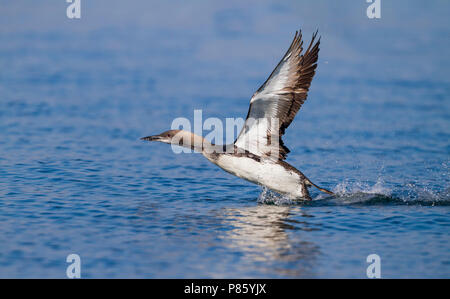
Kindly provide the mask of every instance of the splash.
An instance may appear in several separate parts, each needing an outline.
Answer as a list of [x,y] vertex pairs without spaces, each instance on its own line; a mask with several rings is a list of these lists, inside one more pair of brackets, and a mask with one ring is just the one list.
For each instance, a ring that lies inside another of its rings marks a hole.
[[427,186],[419,186],[414,183],[407,183],[406,186],[406,194],[404,197],[404,201],[427,203],[433,205],[450,205],[450,188],[447,188],[442,191],[436,191]]
[[388,188],[385,183],[383,179],[378,178],[377,182],[372,186],[368,183],[362,182],[353,182],[345,181],[340,183],[333,188],[333,192],[339,197],[343,197],[354,194],[361,193],[370,194],[374,194],[386,196],[392,196],[392,189]]
[[262,204],[281,205],[305,205],[312,206],[335,205],[405,205],[446,206],[450,205],[450,188],[446,188],[441,192],[435,191],[428,187],[421,187],[411,183],[391,187],[381,177],[373,184],[366,182],[346,180],[336,185],[333,189],[335,196],[331,196],[320,192],[310,201],[294,200],[274,192],[264,187],[258,198],[257,202]]
[[281,195],[272,191],[265,187],[262,187],[262,191],[259,196],[257,202],[262,204],[281,205],[291,205],[296,204],[299,202],[291,199],[286,196]]
[[353,182],[345,181],[336,185],[333,191],[336,195],[336,200],[340,200],[345,204],[365,204],[369,205],[374,204],[385,204],[408,205],[450,205],[449,188],[446,189],[442,192],[435,191],[428,187],[421,187],[411,183],[399,185],[390,188],[387,183],[381,178],[378,178],[375,184],[372,185],[364,182]]

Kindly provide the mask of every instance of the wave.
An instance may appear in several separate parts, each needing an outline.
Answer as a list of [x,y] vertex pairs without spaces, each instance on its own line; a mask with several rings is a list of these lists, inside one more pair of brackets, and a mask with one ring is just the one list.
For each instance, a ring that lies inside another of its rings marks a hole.
[[412,183],[409,183],[402,186],[390,187],[380,178],[375,184],[371,184],[363,182],[353,182],[345,181],[337,184],[332,190],[336,195],[329,195],[322,193],[315,195],[311,201],[294,200],[282,195],[276,193],[264,187],[258,198],[257,202],[261,204],[284,205],[324,206],[347,205],[411,205],[434,206],[450,206],[450,188],[447,188],[442,191],[435,191],[427,187],[422,187]]

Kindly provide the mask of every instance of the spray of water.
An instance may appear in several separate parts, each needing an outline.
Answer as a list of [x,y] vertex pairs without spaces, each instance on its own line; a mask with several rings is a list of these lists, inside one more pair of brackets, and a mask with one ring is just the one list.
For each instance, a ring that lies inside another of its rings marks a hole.
[[264,187],[258,198],[258,203],[264,204],[283,205],[296,205],[300,204],[317,205],[337,205],[360,204],[371,205],[375,204],[380,205],[386,204],[409,205],[450,205],[450,188],[447,188],[440,192],[435,191],[430,188],[418,186],[412,183],[391,187],[380,177],[375,183],[371,183],[358,181],[351,181],[347,180],[339,183],[332,190],[336,196],[332,196],[322,193],[315,194],[313,200],[310,202],[294,200],[282,195],[275,193]]

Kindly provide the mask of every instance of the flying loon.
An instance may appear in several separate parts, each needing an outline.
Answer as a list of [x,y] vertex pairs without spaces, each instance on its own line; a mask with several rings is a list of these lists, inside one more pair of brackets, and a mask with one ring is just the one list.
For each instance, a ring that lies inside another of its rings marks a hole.
[[225,145],[215,145],[200,136],[184,130],[170,130],[160,134],[141,138],[142,140],[155,141],[187,147],[201,153],[210,161],[229,173],[272,190],[293,199],[311,200],[308,188],[313,186],[326,193],[334,194],[330,191],[320,187],[310,181],[303,173],[284,161],[290,151],[283,143],[281,138],[287,128],[293,120],[298,111],[307,98],[307,94],[317,66],[320,38],[315,43],[317,32],[313,34],[312,39],[307,49],[303,53],[302,31],[297,31],[288,50],[269,77],[253,95],[250,101],[250,105],[244,126],[233,144]]

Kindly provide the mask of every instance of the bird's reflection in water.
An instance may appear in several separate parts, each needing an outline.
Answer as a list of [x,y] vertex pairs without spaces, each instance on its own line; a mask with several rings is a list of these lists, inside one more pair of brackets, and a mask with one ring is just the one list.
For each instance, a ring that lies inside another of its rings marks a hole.
[[313,243],[301,240],[306,231],[317,230],[317,227],[313,227],[306,221],[299,221],[290,218],[293,214],[307,218],[312,217],[306,214],[298,207],[266,205],[260,205],[251,207],[224,209],[224,221],[233,228],[225,232],[222,237],[230,248],[236,250],[242,254],[242,262],[239,266],[248,267],[255,267],[255,272],[266,276],[281,277],[314,277],[314,266],[317,256],[320,252],[318,246]]

